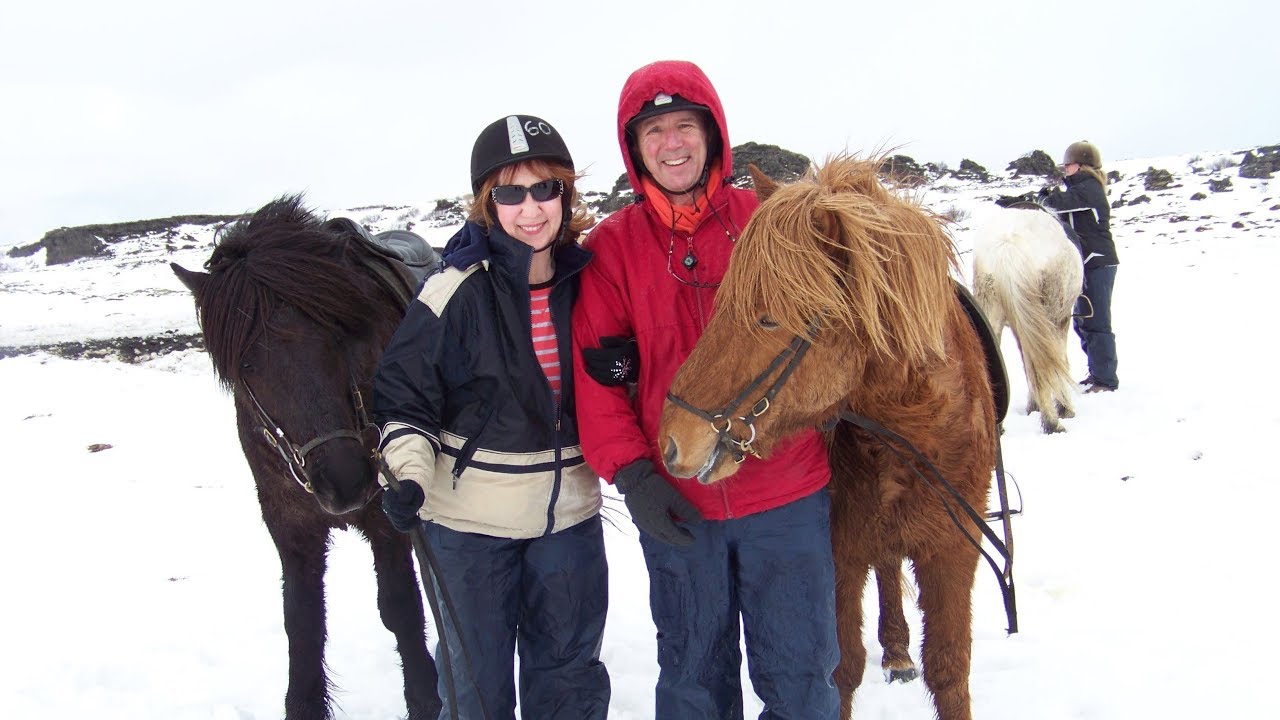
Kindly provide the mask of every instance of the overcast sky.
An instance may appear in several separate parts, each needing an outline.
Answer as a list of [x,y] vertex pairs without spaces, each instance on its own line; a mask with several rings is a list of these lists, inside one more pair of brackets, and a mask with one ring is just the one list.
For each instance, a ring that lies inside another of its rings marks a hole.
[[617,94],[630,71],[656,59],[688,59],[700,65],[718,88],[726,110],[731,142],[773,143],[819,160],[829,153],[895,147],[918,160],[957,164],[966,156],[995,171],[1033,148],[1058,156],[1072,140],[1092,139],[1108,160],[1249,147],[1280,142],[1280,93],[1275,90],[1280,48],[1266,36],[1280,21],[1276,4],[1247,0],[1135,2],[912,2],[882,3],[731,0],[640,3],[578,2],[376,2],[222,0],[218,2],[46,0],[11,4],[4,12],[0,77],[0,246],[33,242],[54,227],[197,213],[236,213],[256,208],[282,193],[306,191],[312,204],[325,210],[375,204],[422,204],[467,192],[470,147],[478,131],[494,119],[516,112],[542,116],[562,131],[590,189],[608,190],[623,169],[614,134]]

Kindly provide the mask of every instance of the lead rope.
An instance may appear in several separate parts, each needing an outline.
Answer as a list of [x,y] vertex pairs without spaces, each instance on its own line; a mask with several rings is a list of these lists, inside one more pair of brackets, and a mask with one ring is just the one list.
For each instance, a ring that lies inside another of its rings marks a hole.
[[[933,491],[938,495],[947,514],[968,540],[981,554],[995,573],[1000,586],[1009,626],[1007,630],[1009,635],[1018,632],[1015,590],[1012,572],[1012,536],[999,435],[996,440],[996,473],[1004,532],[1008,542],[1003,541],[988,526],[986,522],[922,453],[903,437],[868,418],[847,410],[838,415],[841,419],[867,431],[875,436]],[[960,506],[965,515],[978,526],[982,534],[995,548],[1004,561],[1003,571],[993,557],[982,548],[981,541],[974,538],[956,515],[949,501],[939,488],[939,483]],[[924,474],[899,451],[895,444],[907,450],[936,478],[936,483]]]
[[[439,652],[442,656],[447,696],[450,704],[450,715],[453,720],[459,720],[457,694],[453,671],[453,664],[447,635],[439,605],[442,600],[449,615],[457,626],[458,613],[443,580],[437,570],[439,563],[420,525],[409,531],[410,539],[420,566],[424,569],[423,582],[434,621],[441,635]],[[484,699],[478,691],[475,668],[460,628],[457,628],[457,635],[465,666],[473,685],[477,689],[476,697],[483,720],[491,720]],[[379,472],[393,490],[399,492],[401,483],[390,471],[380,452],[375,452]],[[425,586],[428,571],[439,594],[439,601],[436,593]]]

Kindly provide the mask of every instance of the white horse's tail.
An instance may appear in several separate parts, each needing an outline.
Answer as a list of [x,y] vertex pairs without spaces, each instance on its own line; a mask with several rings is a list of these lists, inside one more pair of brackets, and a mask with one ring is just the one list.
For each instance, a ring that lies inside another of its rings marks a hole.
[[1079,256],[1056,220],[1046,213],[1030,210],[1007,210],[995,214],[989,223],[976,234],[974,248],[974,294],[992,322],[1010,326],[1019,343],[1029,388],[1028,412],[1039,409],[1046,433],[1059,430],[1059,407],[1069,417],[1072,413],[1073,382],[1071,377],[1066,345],[1069,335],[1072,309],[1080,290],[1083,272]]

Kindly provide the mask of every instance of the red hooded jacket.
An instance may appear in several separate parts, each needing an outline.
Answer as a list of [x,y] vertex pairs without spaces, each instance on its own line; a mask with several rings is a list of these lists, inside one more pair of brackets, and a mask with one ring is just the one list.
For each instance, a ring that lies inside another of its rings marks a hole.
[[[758,202],[753,193],[729,186],[733,165],[722,105],[710,81],[696,65],[681,61],[661,61],[636,70],[624,85],[618,105],[617,135],[632,188],[641,189],[639,172],[628,149],[625,124],[661,91],[707,106],[719,130],[722,185],[706,188],[710,203],[691,236],[679,231],[644,198],[612,215],[591,231],[585,244],[595,255],[581,275],[580,294],[573,313],[572,333],[575,357],[581,357],[582,347],[599,347],[602,336],[636,337],[640,361],[638,391],[633,404],[623,387],[605,387],[589,377],[580,361],[573,364],[578,391],[577,414],[582,446],[589,466],[610,482],[618,469],[645,457],[708,519],[723,520],[772,509],[816,492],[828,482],[830,474],[825,447],[817,431],[806,431],[779,444],[767,461],[748,457],[734,476],[708,487],[690,479],[674,479],[665,473],[656,439],[664,400],[674,376],[702,334],[715,306],[715,287],[692,287],[672,275],[704,285],[718,285],[727,268],[732,248]],[[687,270],[680,264],[690,247],[698,260],[695,269]]]

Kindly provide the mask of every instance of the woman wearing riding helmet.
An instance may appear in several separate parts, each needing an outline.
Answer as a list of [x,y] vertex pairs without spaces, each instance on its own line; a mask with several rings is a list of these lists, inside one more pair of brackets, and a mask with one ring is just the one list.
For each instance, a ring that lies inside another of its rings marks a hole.
[[[520,653],[519,704],[523,718],[606,718],[610,694],[609,678],[599,656],[607,606],[607,571],[601,524],[599,478],[584,461],[579,443],[569,323],[581,273],[591,257],[575,241],[593,222],[578,203],[573,160],[555,128],[535,116],[512,115],[486,126],[475,142],[470,169],[474,200],[467,223],[446,245],[441,271],[426,280],[381,359],[374,384],[375,419],[382,431],[380,448],[402,489],[383,493],[383,507],[395,527],[405,533],[421,526],[439,561],[432,579],[435,592],[447,591],[458,616],[445,612],[443,634],[453,657],[460,717],[511,718],[516,706],[513,651]],[[450,713],[443,672],[440,692]]]
[[[732,158],[720,98],[702,70],[690,62],[663,61],[640,68],[626,81],[618,105],[617,129],[623,160],[638,201],[606,218],[585,242],[594,259],[582,276],[582,294],[574,312],[574,343],[585,362],[576,366],[583,447],[591,466],[620,490],[637,527],[649,574],[652,618],[657,627],[659,672],[656,694],[656,718],[742,717],[740,636],[744,629],[753,687],[766,706],[763,718],[836,718],[840,702],[831,677],[837,662],[834,575],[826,485],[830,476],[825,447],[818,433],[810,430],[785,440],[767,460],[748,457],[733,478],[711,486],[673,478],[664,471],[656,439],[663,403],[673,377],[707,326],[733,246],[758,202],[753,192],[732,187]],[[626,386],[632,379],[637,385],[633,404]]]
[[1077,305],[1073,324],[1087,358],[1089,375],[1080,383],[1085,393],[1111,392],[1118,388],[1116,339],[1112,329],[1111,301],[1119,262],[1115,243],[1109,226],[1110,206],[1106,196],[1106,179],[1097,147],[1086,140],[1071,143],[1064,153],[1062,168],[1065,191],[1052,187],[1042,190],[1043,203],[1057,210],[1080,237],[1084,264],[1084,286],[1082,299]]

